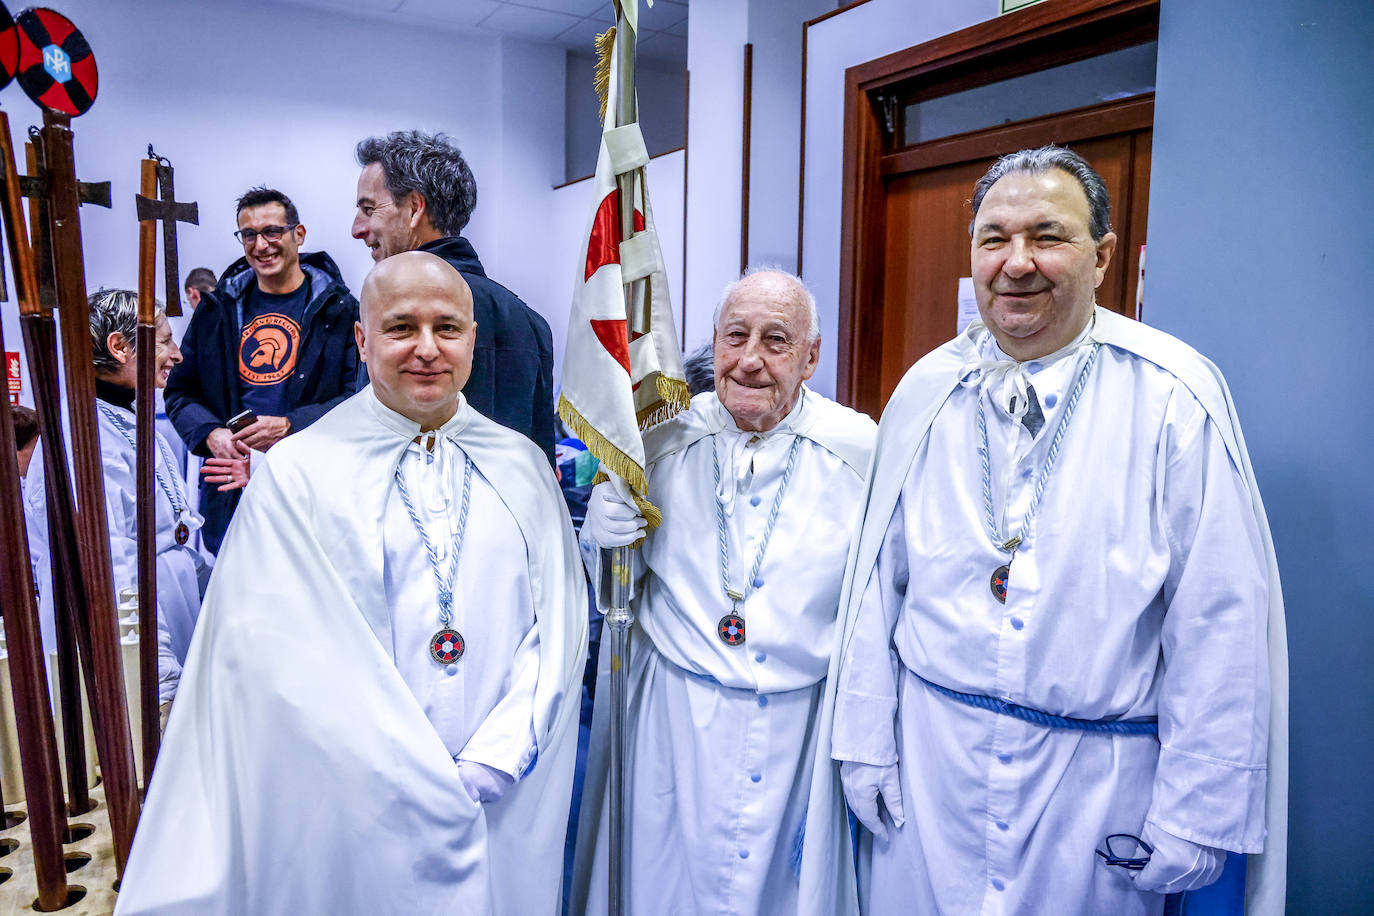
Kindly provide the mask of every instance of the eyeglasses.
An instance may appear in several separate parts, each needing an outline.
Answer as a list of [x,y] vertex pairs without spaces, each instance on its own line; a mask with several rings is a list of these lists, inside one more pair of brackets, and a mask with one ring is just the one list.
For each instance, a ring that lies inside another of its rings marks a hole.
[[1128,834],[1115,834],[1105,837],[1106,852],[1095,850],[1096,854],[1103,858],[1108,866],[1115,866],[1134,871],[1142,870],[1149,862],[1153,851],[1152,847],[1136,836]]
[[260,235],[269,242],[277,242],[288,232],[300,224],[291,224],[286,226],[274,225],[264,227],[260,230],[248,228],[235,231],[234,236],[239,239],[244,246],[249,246],[255,243]]

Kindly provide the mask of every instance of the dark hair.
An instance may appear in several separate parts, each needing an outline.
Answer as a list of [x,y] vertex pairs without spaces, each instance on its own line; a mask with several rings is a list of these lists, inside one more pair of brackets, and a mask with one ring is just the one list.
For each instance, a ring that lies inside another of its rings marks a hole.
[[292,226],[299,225],[300,220],[297,209],[290,199],[280,191],[262,186],[258,186],[250,189],[237,199],[236,206],[236,217],[246,208],[257,207],[272,203],[278,203],[283,206],[288,224]]
[[993,184],[1010,173],[1017,172],[1041,174],[1052,169],[1062,170],[1075,178],[1084,192],[1090,208],[1090,234],[1095,242],[1111,231],[1109,197],[1103,180],[1087,161],[1071,150],[1053,145],[1047,145],[1036,149],[1021,150],[1001,157],[976,184],[971,202],[973,217],[969,229],[972,237],[978,211],[984,197]]
[[198,267],[191,270],[185,278],[184,289],[198,289],[202,291],[214,290],[216,283],[216,275],[210,268]]
[[696,349],[684,359],[684,368],[685,378],[690,394],[694,396],[701,392],[714,390],[715,385],[713,363],[713,351],[711,343],[707,343]]
[[39,437],[39,430],[37,414],[33,409],[23,406],[10,407],[17,449],[21,450],[29,445]]
[[458,236],[468,223],[477,204],[477,188],[474,176],[458,148],[449,137],[441,133],[430,135],[417,130],[393,132],[384,136],[369,137],[356,144],[355,153],[358,164],[364,168],[374,163],[380,164],[385,182],[394,199],[398,201],[413,191],[425,199],[430,220],[436,230],[447,236]]

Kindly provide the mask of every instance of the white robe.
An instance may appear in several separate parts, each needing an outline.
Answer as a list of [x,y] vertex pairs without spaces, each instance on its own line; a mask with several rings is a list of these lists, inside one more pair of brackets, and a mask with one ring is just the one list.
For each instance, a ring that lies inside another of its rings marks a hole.
[[[886,409],[864,525],[847,574],[846,622],[832,695],[827,698],[819,772],[835,773],[831,757],[881,765],[900,760],[906,826],[886,845],[864,833],[859,868],[866,912],[887,913],[897,900],[910,912],[1157,912],[1163,897],[1143,893],[1092,854],[1108,832],[1140,834],[1145,821],[1201,844],[1256,854],[1249,871],[1252,912],[1281,912],[1286,808],[1286,658],[1281,599],[1267,527],[1223,381],[1209,362],[1170,337],[1099,309],[1089,337],[1104,344],[1069,429],[1030,536],[1013,561],[1006,606],[990,597],[990,572],[1006,559],[986,533],[974,409],[980,391],[957,386],[964,367],[993,353],[979,324],[914,367]],[[995,506],[1006,505],[1008,535],[1016,533],[1085,349],[1032,373],[1048,421],[1035,441],[986,400]],[[1159,715],[1160,739],[1047,729],[941,697],[914,678],[912,671],[947,687],[1081,719],[1130,719]],[[821,805],[811,816],[826,821],[831,855],[848,860],[842,813]],[[842,866],[814,889],[822,913],[829,895],[848,895]]]
[[[191,506],[180,470],[166,462],[171,449],[156,430],[157,444],[155,489],[159,703],[173,699],[195,628],[210,568],[203,556],[191,546],[177,544],[174,533],[178,520],[185,522],[192,537],[203,521]],[[124,590],[137,590],[137,540],[136,449],[129,439],[135,436],[135,414],[129,410],[102,401],[97,412],[115,598]],[[56,651],[54,595],[46,511],[46,482],[41,443],[37,444],[24,487],[29,541],[34,558],[43,645],[49,655]],[[172,490],[183,509],[179,517],[163,484]]]
[[[476,670],[493,676],[493,685],[410,665],[438,624],[434,580],[426,567],[413,571],[406,582],[388,581],[388,565],[420,540],[396,523],[395,469],[419,428],[379,403],[370,387],[272,449],[247,489],[223,545],[128,865],[117,913],[291,914],[557,913],[560,903],[563,844],[572,782],[581,660],[585,649],[585,584],[562,497],[542,455],[527,440],[478,415],[464,403],[439,433],[475,464],[473,503],[458,582],[455,618]],[[475,804],[460,781],[453,753],[485,734],[492,713],[517,725],[494,730],[516,739],[486,745],[514,750],[512,766],[521,777],[498,802]],[[490,580],[522,565],[525,571],[499,586]],[[461,494],[461,459],[450,464]],[[447,717],[451,703],[473,716]],[[532,691],[525,677],[537,658]],[[508,695],[519,709],[502,709]]]
[[[871,420],[807,390],[790,416],[762,438],[740,432],[713,393],[694,397],[692,410],[645,435],[651,498],[665,519],[636,554],[642,593],[637,599],[628,677],[627,900],[630,914],[750,914],[795,912],[821,682],[828,668],[845,558],[875,430]],[[604,647],[580,827],[572,912],[606,911],[609,655]],[[732,648],[716,636],[719,620],[733,609],[720,581],[712,454],[720,461],[729,536],[731,584],[740,586],[753,562],[792,444],[800,436],[798,457],[755,588],[738,611],[746,620],[746,644]]]

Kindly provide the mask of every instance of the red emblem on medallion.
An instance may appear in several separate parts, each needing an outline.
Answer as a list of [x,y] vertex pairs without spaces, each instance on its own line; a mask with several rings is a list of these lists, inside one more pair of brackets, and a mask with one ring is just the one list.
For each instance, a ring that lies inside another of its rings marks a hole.
[[721,640],[732,647],[743,645],[746,640],[744,619],[740,616],[735,614],[726,614],[718,623],[718,634]]
[[451,628],[443,628],[435,633],[431,640],[430,647],[431,656],[437,661],[444,665],[452,664],[459,660],[465,652],[465,641],[459,632]]

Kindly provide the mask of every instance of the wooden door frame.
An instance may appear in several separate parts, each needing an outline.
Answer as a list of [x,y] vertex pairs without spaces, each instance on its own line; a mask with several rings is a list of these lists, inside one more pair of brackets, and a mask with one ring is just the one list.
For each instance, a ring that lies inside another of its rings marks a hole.
[[[932,146],[897,152],[893,117],[897,106],[1023,75],[1158,38],[1159,0],[1047,0],[1041,3],[845,70],[840,279],[838,300],[837,397],[850,404],[868,367],[864,357],[879,352],[880,321],[867,320],[857,307],[859,303],[881,301],[883,276],[884,178],[896,163],[919,157],[924,167],[968,160],[956,137],[934,143],[945,145],[941,154]],[[1024,137],[1027,121],[1007,126],[1008,153],[1028,144]]]

